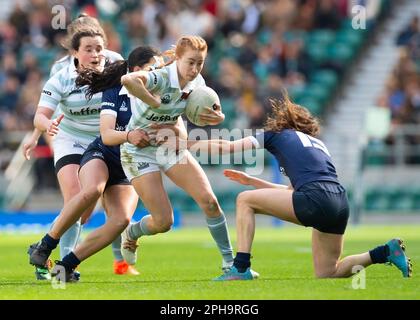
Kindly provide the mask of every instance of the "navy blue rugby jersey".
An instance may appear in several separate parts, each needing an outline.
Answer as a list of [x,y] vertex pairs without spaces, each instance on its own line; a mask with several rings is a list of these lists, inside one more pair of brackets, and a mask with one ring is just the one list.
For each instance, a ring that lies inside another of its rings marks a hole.
[[[115,130],[120,131],[125,131],[128,123],[131,117],[131,110],[130,99],[127,94],[127,90],[121,90],[123,87],[120,85],[115,87],[108,89],[104,91],[102,97],[101,110],[101,114],[107,114],[112,115],[116,117],[116,121]],[[119,156],[120,152],[120,146],[119,145],[115,146],[106,146],[108,149]],[[101,141],[102,144],[102,138]]]
[[332,162],[329,152],[324,143],[320,140],[304,133],[290,129],[284,129],[279,132],[270,131],[257,134],[254,140],[256,147],[263,147],[274,155],[280,165],[280,171],[284,174],[288,176],[294,189],[298,190],[301,186],[310,182],[319,181],[329,181],[339,183],[337,176],[336,170]]

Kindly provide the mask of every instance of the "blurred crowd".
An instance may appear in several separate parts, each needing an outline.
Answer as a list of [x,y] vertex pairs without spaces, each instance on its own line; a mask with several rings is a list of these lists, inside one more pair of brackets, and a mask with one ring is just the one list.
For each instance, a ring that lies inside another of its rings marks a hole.
[[[382,95],[378,98],[378,106],[389,109],[391,120],[391,131],[385,142],[388,145],[394,145],[398,136],[398,129],[405,125],[420,125],[420,25],[418,16],[414,16],[405,29],[401,31],[395,41],[400,51],[400,57],[398,63],[387,81],[387,84]],[[411,150],[419,149],[419,154],[408,155],[407,160],[408,163],[420,163],[420,137],[417,128],[416,132],[408,132],[402,136],[405,142],[411,145]]]
[[[281,97],[281,87],[291,89],[304,86],[314,66],[307,57],[303,41],[299,38],[289,36],[291,30],[305,32],[316,29],[338,29],[342,21],[350,16],[352,6],[356,4],[367,5],[368,17],[376,13],[379,0],[190,0],[117,0],[63,0],[59,1],[39,0],[19,0],[14,2],[6,1],[9,6],[3,6],[0,18],[0,131],[29,130],[33,128],[32,119],[36,109],[41,89],[48,76],[52,63],[66,53],[60,45],[66,30],[51,28],[53,5],[64,5],[68,22],[82,11],[100,20],[108,36],[108,49],[122,53],[125,58],[132,48],[142,44],[151,44],[162,50],[168,49],[181,34],[197,34],[205,38],[209,45],[209,53],[204,72],[204,76],[209,86],[213,87],[226,102],[228,108],[233,109],[231,127],[260,127],[269,106],[267,97]],[[411,79],[406,81],[404,90],[412,90],[419,83],[415,84]],[[6,0],[0,0],[1,6]]]

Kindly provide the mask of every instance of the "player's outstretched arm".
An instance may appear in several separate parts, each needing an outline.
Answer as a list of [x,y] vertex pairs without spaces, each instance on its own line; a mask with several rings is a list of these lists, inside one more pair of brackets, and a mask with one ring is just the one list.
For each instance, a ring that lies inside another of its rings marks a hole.
[[265,188],[269,188],[288,189],[288,187],[289,186],[272,183],[265,180],[259,178],[253,177],[243,172],[235,170],[228,169],[224,170],[224,175],[231,180],[239,183],[245,185],[249,185],[253,186],[258,189]]
[[251,139],[248,137],[238,140],[232,141],[220,139],[202,140],[185,140],[173,135],[168,138],[164,144],[166,147],[177,150],[189,149],[193,152],[199,151],[202,152],[206,152],[213,155],[243,152],[254,148],[254,145]]
[[194,141],[190,140],[186,141],[186,147],[194,152],[199,150],[211,154],[223,154],[241,152],[248,150],[255,148],[254,147],[252,140],[247,137],[242,139],[232,141],[220,139],[202,140]]

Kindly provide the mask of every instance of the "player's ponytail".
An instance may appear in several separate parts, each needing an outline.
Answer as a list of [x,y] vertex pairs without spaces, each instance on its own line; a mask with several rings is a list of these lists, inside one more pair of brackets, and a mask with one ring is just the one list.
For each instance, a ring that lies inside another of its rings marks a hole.
[[99,72],[95,70],[91,69],[86,69],[79,71],[78,76],[76,79],[76,83],[77,87],[79,87],[87,85],[86,97],[89,101],[95,93],[102,92],[113,87],[120,85],[120,81],[121,77],[127,73],[128,67],[128,61],[123,60],[121,61],[117,61],[108,65],[104,68],[103,72]]

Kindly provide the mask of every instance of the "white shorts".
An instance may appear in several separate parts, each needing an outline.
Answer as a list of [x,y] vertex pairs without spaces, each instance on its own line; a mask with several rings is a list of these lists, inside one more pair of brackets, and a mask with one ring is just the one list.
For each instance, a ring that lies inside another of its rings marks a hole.
[[78,154],[82,155],[87,148],[87,146],[96,138],[88,139],[76,137],[64,132],[63,130],[60,130],[56,136],[54,137],[52,142],[54,153],[54,165],[56,165],[57,161],[65,156],[74,154]]
[[187,159],[188,150],[183,150],[177,153],[173,151],[166,154],[160,154],[156,147],[148,147],[140,149],[128,143],[121,145],[121,163],[125,174],[130,182],[135,178],[148,173],[160,171],[165,172],[167,171],[176,164],[180,164]]

